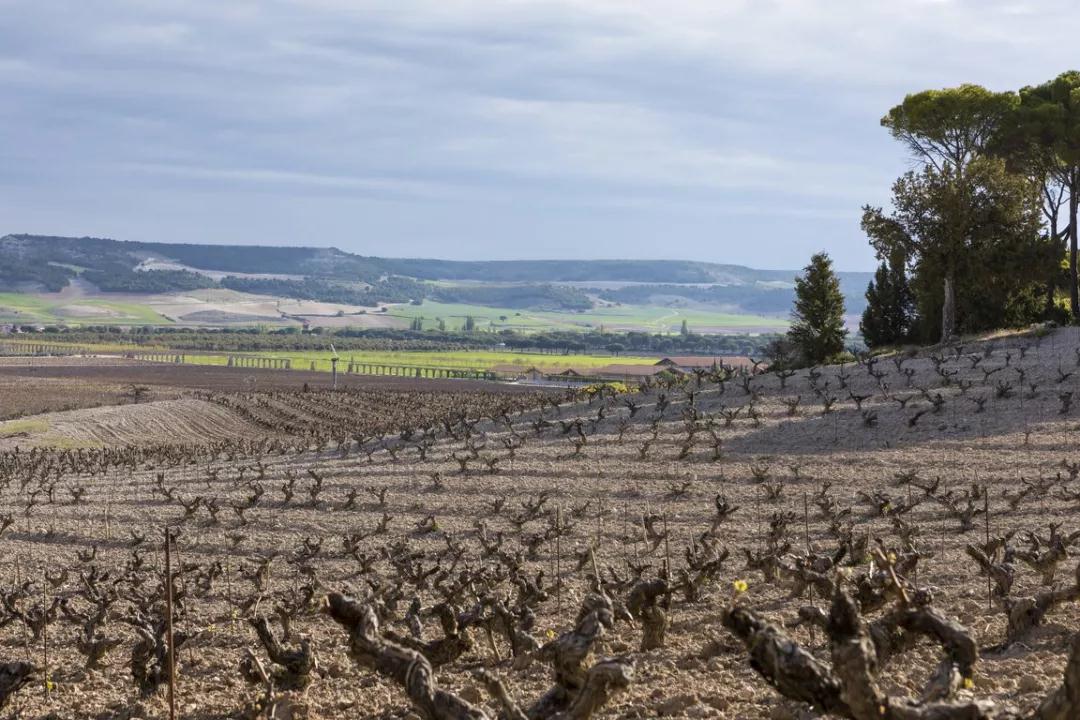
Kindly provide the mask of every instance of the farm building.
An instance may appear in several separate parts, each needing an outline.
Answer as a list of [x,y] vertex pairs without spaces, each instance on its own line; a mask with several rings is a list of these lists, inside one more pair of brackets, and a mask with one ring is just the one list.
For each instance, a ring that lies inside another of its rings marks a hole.
[[650,365],[620,364],[611,364],[604,366],[585,368],[568,368],[560,372],[549,372],[548,377],[579,379],[585,381],[603,380],[629,382],[640,382],[668,371],[681,372],[677,369],[664,366]]
[[555,387],[579,387],[592,381],[592,376],[587,374],[582,369],[566,368],[534,368],[536,374],[521,381],[532,384]]
[[652,365],[618,364],[612,364],[592,369],[591,373],[600,379],[627,382],[640,382],[665,372],[675,371],[679,373],[679,368],[671,368],[666,366]]
[[582,367],[542,368],[510,364],[493,365],[488,370],[503,380],[518,382],[538,383],[551,382],[584,384],[596,381],[616,381],[633,383],[640,382],[665,372],[684,372],[679,369],[660,365],[622,364],[613,364],[595,367]]
[[528,366],[513,364],[498,364],[487,369],[502,379],[518,381],[539,381],[544,379],[546,373],[534,366]]
[[697,369],[709,370],[721,367],[730,368],[736,370],[742,370],[753,371],[754,363],[750,358],[743,356],[674,356],[662,358],[656,365],[674,368],[687,372],[691,372]]

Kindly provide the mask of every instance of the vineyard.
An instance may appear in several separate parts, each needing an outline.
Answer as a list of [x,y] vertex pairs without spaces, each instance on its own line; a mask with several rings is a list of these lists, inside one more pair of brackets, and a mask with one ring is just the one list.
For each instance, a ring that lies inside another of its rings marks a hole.
[[172,701],[178,717],[511,719],[696,717],[790,719],[828,716],[858,720],[1062,720],[1080,717],[1080,453],[1080,334],[1071,328],[806,370],[751,374],[715,370],[647,384],[632,393],[493,393],[471,386],[324,389],[204,387],[130,409],[196,402],[233,419],[240,432],[137,439],[141,424],[131,415],[132,440],[91,447],[18,447],[0,454],[0,706],[18,718],[165,718]]

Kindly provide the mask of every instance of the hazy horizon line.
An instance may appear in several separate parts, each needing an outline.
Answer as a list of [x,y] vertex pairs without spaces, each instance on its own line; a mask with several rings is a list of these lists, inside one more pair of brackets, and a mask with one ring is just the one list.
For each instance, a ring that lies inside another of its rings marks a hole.
[[[582,257],[555,256],[551,257],[504,257],[470,258],[373,254],[344,249],[336,245],[282,244],[270,242],[214,242],[210,241],[190,242],[121,239],[102,235],[68,235],[22,232],[8,232],[0,237],[24,236],[42,238],[88,239],[105,240],[123,243],[227,247],[259,247],[334,250],[355,256],[394,260],[421,260],[468,263],[483,262],[652,262],[695,263],[735,267],[768,272],[800,272],[802,267],[767,267],[715,260],[706,260],[683,257],[628,257],[620,258],[608,256]],[[836,272],[873,274],[874,268],[853,270],[834,267]],[[679,283],[648,283],[653,284],[683,284]]]

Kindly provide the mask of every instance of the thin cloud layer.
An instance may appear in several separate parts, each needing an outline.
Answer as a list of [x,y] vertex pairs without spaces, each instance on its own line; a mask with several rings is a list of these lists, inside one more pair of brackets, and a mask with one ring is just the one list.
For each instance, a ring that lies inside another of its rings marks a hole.
[[456,257],[679,257],[785,268],[799,267],[813,250],[828,249],[843,269],[866,269],[874,261],[858,229],[859,206],[886,201],[890,183],[910,162],[877,122],[906,92],[970,81],[1002,90],[1042,81],[1073,65],[1069,49],[1079,27],[1071,4],[942,0],[888,2],[551,0],[545,2],[456,0],[210,2],[202,0],[53,3],[0,0],[0,138],[0,231],[98,235],[141,240],[332,245],[367,254]]

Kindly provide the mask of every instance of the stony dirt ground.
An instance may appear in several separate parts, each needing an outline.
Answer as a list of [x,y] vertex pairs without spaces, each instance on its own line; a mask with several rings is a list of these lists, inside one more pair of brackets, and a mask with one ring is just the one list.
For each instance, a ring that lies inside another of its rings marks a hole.
[[[101,382],[76,378],[48,378],[4,373],[6,366],[0,361],[0,421],[53,412],[61,412],[95,407],[120,405],[132,402],[131,386],[115,382]],[[150,389],[143,395],[145,400],[171,399],[178,396],[179,390],[158,387]]]
[[[740,508],[714,534],[732,553],[706,599],[690,605],[675,596],[665,647],[638,653],[641,628],[620,621],[601,641],[600,655],[627,655],[636,661],[636,682],[601,712],[603,718],[699,717],[780,719],[816,716],[808,708],[777,695],[748,666],[745,650],[719,622],[736,579],[749,586],[738,600],[774,621],[788,622],[811,597],[791,598],[789,588],[745,569],[742,548],[760,549],[773,513],[792,512],[791,552],[831,552],[836,546],[813,499],[822,490],[841,506],[850,505],[857,532],[896,546],[891,519],[877,514],[858,493],[885,492],[896,503],[917,499],[924,491],[896,483],[905,472],[957,494],[976,482],[988,487],[990,513],[965,534],[937,501],[925,500],[904,518],[918,529],[918,585],[933,589],[935,605],[970,628],[984,650],[969,693],[1022,709],[1032,709],[1059,680],[1072,634],[1080,629],[1080,607],[1066,603],[1019,643],[1001,651],[1005,616],[988,602],[986,582],[962,550],[990,534],[1029,530],[1045,535],[1051,522],[1080,531],[1080,500],[1063,499],[1080,484],[1070,466],[1079,460],[1080,408],[1065,407],[1080,378],[1080,335],[1065,329],[1044,337],[1019,337],[943,352],[942,375],[927,357],[877,363],[878,379],[860,366],[822,368],[815,384],[836,402],[827,414],[805,371],[783,381],[772,373],[751,379],[748,393],[740,382],[688,384],[701,417],[712,417],[722,445],[718,460],[707,432],[684,454],[686,391],[664,391],[669,403],[646,449],[661,392],[634,395],[635,415],[620,398],[598,419],[601,402],[563,407],[538,437],[531,413],[514,421],[525,442],[511,457],[501,444],[508,430],[488,420],[483,455],[500,458],[493,473],[477,461],[459,473],[463,442],[443,436],[423,461],[413,450],[375,454],[305,451],[262,457],[266,495],[241,523],[227,507],[216,522],[204,508],[185,520],[183,508],[153,490],[159,471],[182,498],[213,497],[225,504],[249,493],[238,477],[254,478],[256,457],[220,458],[172,468],[149,463],[96,475],[63,475],[59,487],[87,487],[86,501],[74,503],[65,491],[26,512],[27,493],[13,480],[0,495],[0,514],[11,513],[14,523],[0,537],[0,580],[5,587],[31,579],[35,593],[69,595],[92,565],[117,575],[132,558],[134,534],[144,535],[142,562],[160,568],[162,527],[178,526],[181,561],[205,566],[221,561],[224,573],[208,591],[188,600],[181,626],[195,638],[179,655],[178,705],[181,718],[235,718],[258,691],[243,681],[236,667],[245,649],[258,646],[235,604],[253,592],[243,573],[272,556],[267,608],[313,581],[290,559],[307,539],[323,541],[313,565],[318,591],[364,592],[368,583],[340,547],[345,533],[373,529],[385,514],[391,517],[388,534],[369,536],[363,546],[375,554],[401,539],[435,563],[447,547],[446,536],[466,545],[465,563],[483,564],[476,535],[480,524],[514,550],[557,518],[572,529],[560,543],[543,543],[526,564],[564,583],[539,610],[535,633],[550,637],[570,628],[587,583],[578,555],[595,546],[600,567],[626,578],[630,566],[650,565],[645,577],[683,565],[684,549],[709,530],[718,493]],[[139,697],[126,665],[134,635],[121,621],[108,627],[122,641],[101,671],[85,671],[73,643],[77,628],[60,620],[48,627],[48,660],[53,689],[26,687],[7,710],[25,718],[166,718],[164,694]],[[386,718],[413,717],[398,686],[350,663],[342,630],[315,612],[297,618],[297,630],[311,638],[324,671],[297,703],[314,718]],[[550,671],[539,663],[512,663],[506,646],[478,638],[472,651],[437,673],[441,685],[494,708],[471,675],[479,667],[494,669],[523,701],[538,697],[550,683]],[[917,695],[941,651],[926,642],[883,668],[887,686],[896,694]],[[44,661],[45,643],[31,642],[21,622],[0,626],[0,658]],[[510,515],[547,491],[544,518],[517,528]],[[656,513],[670,534],[654,547],[642,539],[641,517]],[[799,627],[792,635],[826,661],[829,653],[821,634]],[[305,502],[309,468],[326,479],[316,505]],[[1015,595],[1039,588],[1038,575],[1020,565]],[[577,449],[562,425],[582,417],[586,443]],[[286,505],[280,487],[290,473],[300,475],[297,497]],[[1076,559],[1065,560],[1057,584],[1069,584]],[[1026,481],[1041,487],[1009,506]],[[351,488],[362,491],[356,509],[344,509]],[[783,484],[778,499],[766,499],[765,485]],[[434,515],[435,531],[420,533],[416,525]],[[68,576],[55,586],[40,579],[65,570]],[[387,489],[384,507],[366,489]],[[427,622],[424,637],[437,637],[437,622]],[[385,558],[375,563],[376,573],[389,572]],[[492,502],[508,498],[497,513]]]
[[[0,450],[51,444],[72,447],[134,443],[194,442],[231,437],[251,436],[261,431],[242,418],[227,414],[214,404],[197,402],[198,391],[229,392],[319,390],[331,387],[331,375],[319,372],[258,370],[149,363],[108,357],[1,357],[0,362]],[[341,374],[338,388],[400,391],[529,393],[532,387],[465,380],[427,379]],[[32,424],[23,423],[5,428],[4,421],[34,419]]]
[[204,441],[208,438],[224,439],[249,437],[259,431],[258,427],[217,404],[193,398],[180,398],[136,403],[125,395],[126,404],[35,415],[31,420],[0,422],[0,451],[21,448],[60,446],[70,448],[82,448],[143,442],[152,443],[180,443]]

